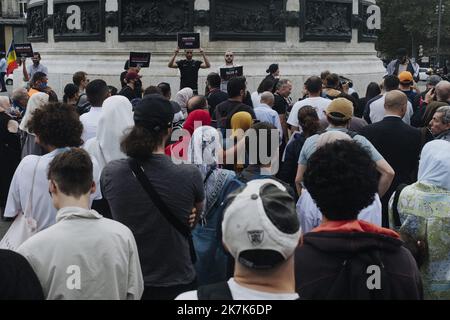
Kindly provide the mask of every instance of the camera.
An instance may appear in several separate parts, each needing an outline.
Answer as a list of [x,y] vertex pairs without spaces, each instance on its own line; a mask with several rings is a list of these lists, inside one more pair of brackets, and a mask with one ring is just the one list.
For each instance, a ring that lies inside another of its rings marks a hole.
[[353,82],[352,80],[342,76],[339,76],[340,83],[343,87],[343,85],[347,85],[348,83],[349,88],[352,88],[353,86]]

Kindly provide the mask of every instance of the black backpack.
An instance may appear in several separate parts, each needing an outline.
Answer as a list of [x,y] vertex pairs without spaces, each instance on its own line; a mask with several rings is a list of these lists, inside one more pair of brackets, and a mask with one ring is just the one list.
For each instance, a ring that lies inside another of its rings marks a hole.
[[386,300],[391,298],[391,294],[389,276],[385,269],[382,259],[382,252],[377,249],[369,251],[357,253],[344,259],[336,279],[330,287],[324,300]]

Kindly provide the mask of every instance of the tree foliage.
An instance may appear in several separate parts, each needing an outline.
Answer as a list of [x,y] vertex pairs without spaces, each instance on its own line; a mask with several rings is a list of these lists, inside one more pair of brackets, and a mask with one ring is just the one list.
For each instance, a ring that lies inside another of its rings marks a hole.
[[[436,8],[440,0],[376,0],[381,9],[382,25],[377,44],[377,49],[386,57],[394,57],[397,49],[401,47],[407,48],[412,56],[417,56],[419,44],[423,46],[425,56],[432,56],[436,55],[437,40],[438,18]],[[445,7],[445,12],[442,16],[441,43],[441,53],[445,55],[450,55],[450,0],[442,0]]]

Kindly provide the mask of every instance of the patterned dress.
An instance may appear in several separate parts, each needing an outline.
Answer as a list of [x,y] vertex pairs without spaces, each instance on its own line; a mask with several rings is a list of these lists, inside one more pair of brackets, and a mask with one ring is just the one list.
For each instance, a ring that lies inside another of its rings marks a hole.
[[[450,299],[450,190],[448,190],[422,182],[418,182],[405,188],[400,195],[398,205],[398,211],[400,216],[401,226],[399,232],[407,247],[415,246],[418,240],[422,243],[421,249],[418,249],[420,258],[424,262],[420,267],[424,288],[424,295],[425,299]],[[391,225],[393,225],[392,205],[394,196],[392,196],[390,204],[390,210]]]

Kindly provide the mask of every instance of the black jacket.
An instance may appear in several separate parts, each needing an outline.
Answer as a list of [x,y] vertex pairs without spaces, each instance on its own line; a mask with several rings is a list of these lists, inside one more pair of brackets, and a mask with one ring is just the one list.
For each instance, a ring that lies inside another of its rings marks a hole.
[[40,282],[28,261],[21,255],[15,252],[7,250],[0,250],[0,300],[44,300],[44,294]]
[[216,110],[216,106],[225,101],[228,100],[228,94],[224,92],[219,89],[215,89],[209,93],[207,97],[209,107],[209,111],[212,119],[215,120],[216,115],[215,110]]
[[382,121],[365,127],[360,130],[360,134],[366,137],[381,154],[384,158],[392,167],[396,173],[390,188],[386,194],[382,199],[383,209],[383,226],[388,227],[387,205],[391,196],[395,191],[400,183],[410,184],[416,181],[419,160],[422,144],[422,139],[420,130],[412,127],[404,123],[401,118],[395,117],[385,117]]
[[[381,234],[361,232],[350,233],[312,232],[304,236],[303,243],[296,251],[295,262],[296,287],[301,299],[328,300],[382,300],[386,299],[405,300],[412,300],[423,299],[422,281],[415,260],[409,251],[403,247],[401,240]],[[375,274],[368,266],[380,265],[380,290],[372,290],[368,289],[368,283],[373,283],[370,278]]]
[[303,133],[295,133],[294,138],[286,147],[284,160],[281,164],[280,169],[276,177],[287,183],[295,190],[295,179],[297,171],[299,157],[303,146],[307,138]]

